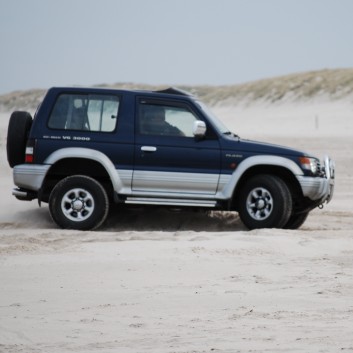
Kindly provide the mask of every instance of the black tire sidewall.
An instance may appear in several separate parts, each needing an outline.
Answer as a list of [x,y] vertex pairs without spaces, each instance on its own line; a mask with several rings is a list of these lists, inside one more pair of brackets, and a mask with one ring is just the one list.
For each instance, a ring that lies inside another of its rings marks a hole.
[[[81,175],[67,177],[59,182],[52,191],[49,198],[49,208],[51,216],[55,223],[60,227],[64,229],[89,230],[95,229],[102,225],[108,215],[109,207],[109,202],[107,194],[103,186],[96,180],[90,177]],[[80,187],[90,193],[93,196],[95,205],[94,210],[90,217],[82,221],[73,221],[66,217],[62,211],[61,204],[62,199],[69,190]]]
[[[242,221],[249,229],[270,228],[282,228],[287,222],[291,214],[292,208],[292,200],[290,192],[283,180],[276,176],[264,174],[252,177],[241,189],[238,202],[239,214]],[[260,187],[265,189],[270,193],[273,200],[273,208],[271,213],[265,220],[255,220],[249,213],[246,206],[246,201],[248,196],[254,189]]]
[[285,229],[289,229],[294,230],[300,228],[305,222],[309,214],[309,212],[303,212],[305,213],[294,214],[293,213],[284,227]]
[[28,112],[20,111],[16,111],[11,114],[9,122],[7,134],[7,156],[8,162],[11,168],[17,165],[21,164],[25,162],[25,152],[28,135],[33,120],[31,116]]

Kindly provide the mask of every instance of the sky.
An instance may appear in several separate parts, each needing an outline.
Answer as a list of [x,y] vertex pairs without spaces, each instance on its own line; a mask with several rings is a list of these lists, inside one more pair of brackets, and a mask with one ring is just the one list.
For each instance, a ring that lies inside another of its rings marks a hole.
[[21,90],[59,86],[107,84],[122,82],[169,85],[229,85],[300,72],[324,69],[353,67],[353,0],[59,0],[0,0],[0,94]]

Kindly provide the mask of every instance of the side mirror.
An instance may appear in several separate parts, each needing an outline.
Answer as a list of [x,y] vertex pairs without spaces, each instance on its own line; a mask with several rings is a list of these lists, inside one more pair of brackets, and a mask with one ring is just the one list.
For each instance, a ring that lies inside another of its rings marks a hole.
[[196,137],[201,138],[205,136],[206,130],[206,126],[205,122],[197,120],[193,124],[193,135]]

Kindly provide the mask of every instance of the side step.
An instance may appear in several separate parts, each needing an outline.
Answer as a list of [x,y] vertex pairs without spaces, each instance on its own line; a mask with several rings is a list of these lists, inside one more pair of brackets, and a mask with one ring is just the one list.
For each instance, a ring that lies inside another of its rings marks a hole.
[[175,206],[196,207],[207,207],[214,208],[218,202],[214,201],[202,200],[182,199],[162,198],[156,198],[136,197],[127,197],[125,203],[130,204],[134,204],[157,205]]

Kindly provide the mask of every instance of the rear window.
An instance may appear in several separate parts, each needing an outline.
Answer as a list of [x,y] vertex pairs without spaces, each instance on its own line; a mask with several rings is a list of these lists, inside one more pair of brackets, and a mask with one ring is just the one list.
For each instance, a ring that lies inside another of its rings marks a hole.
[[108,95],[93,95],[71,94],[63,94],[58,97],[49,119],[48,126],[52,129],[57,129],[83,131],[110,132],[115,130],[117,123],[119,107],[119,97]]

